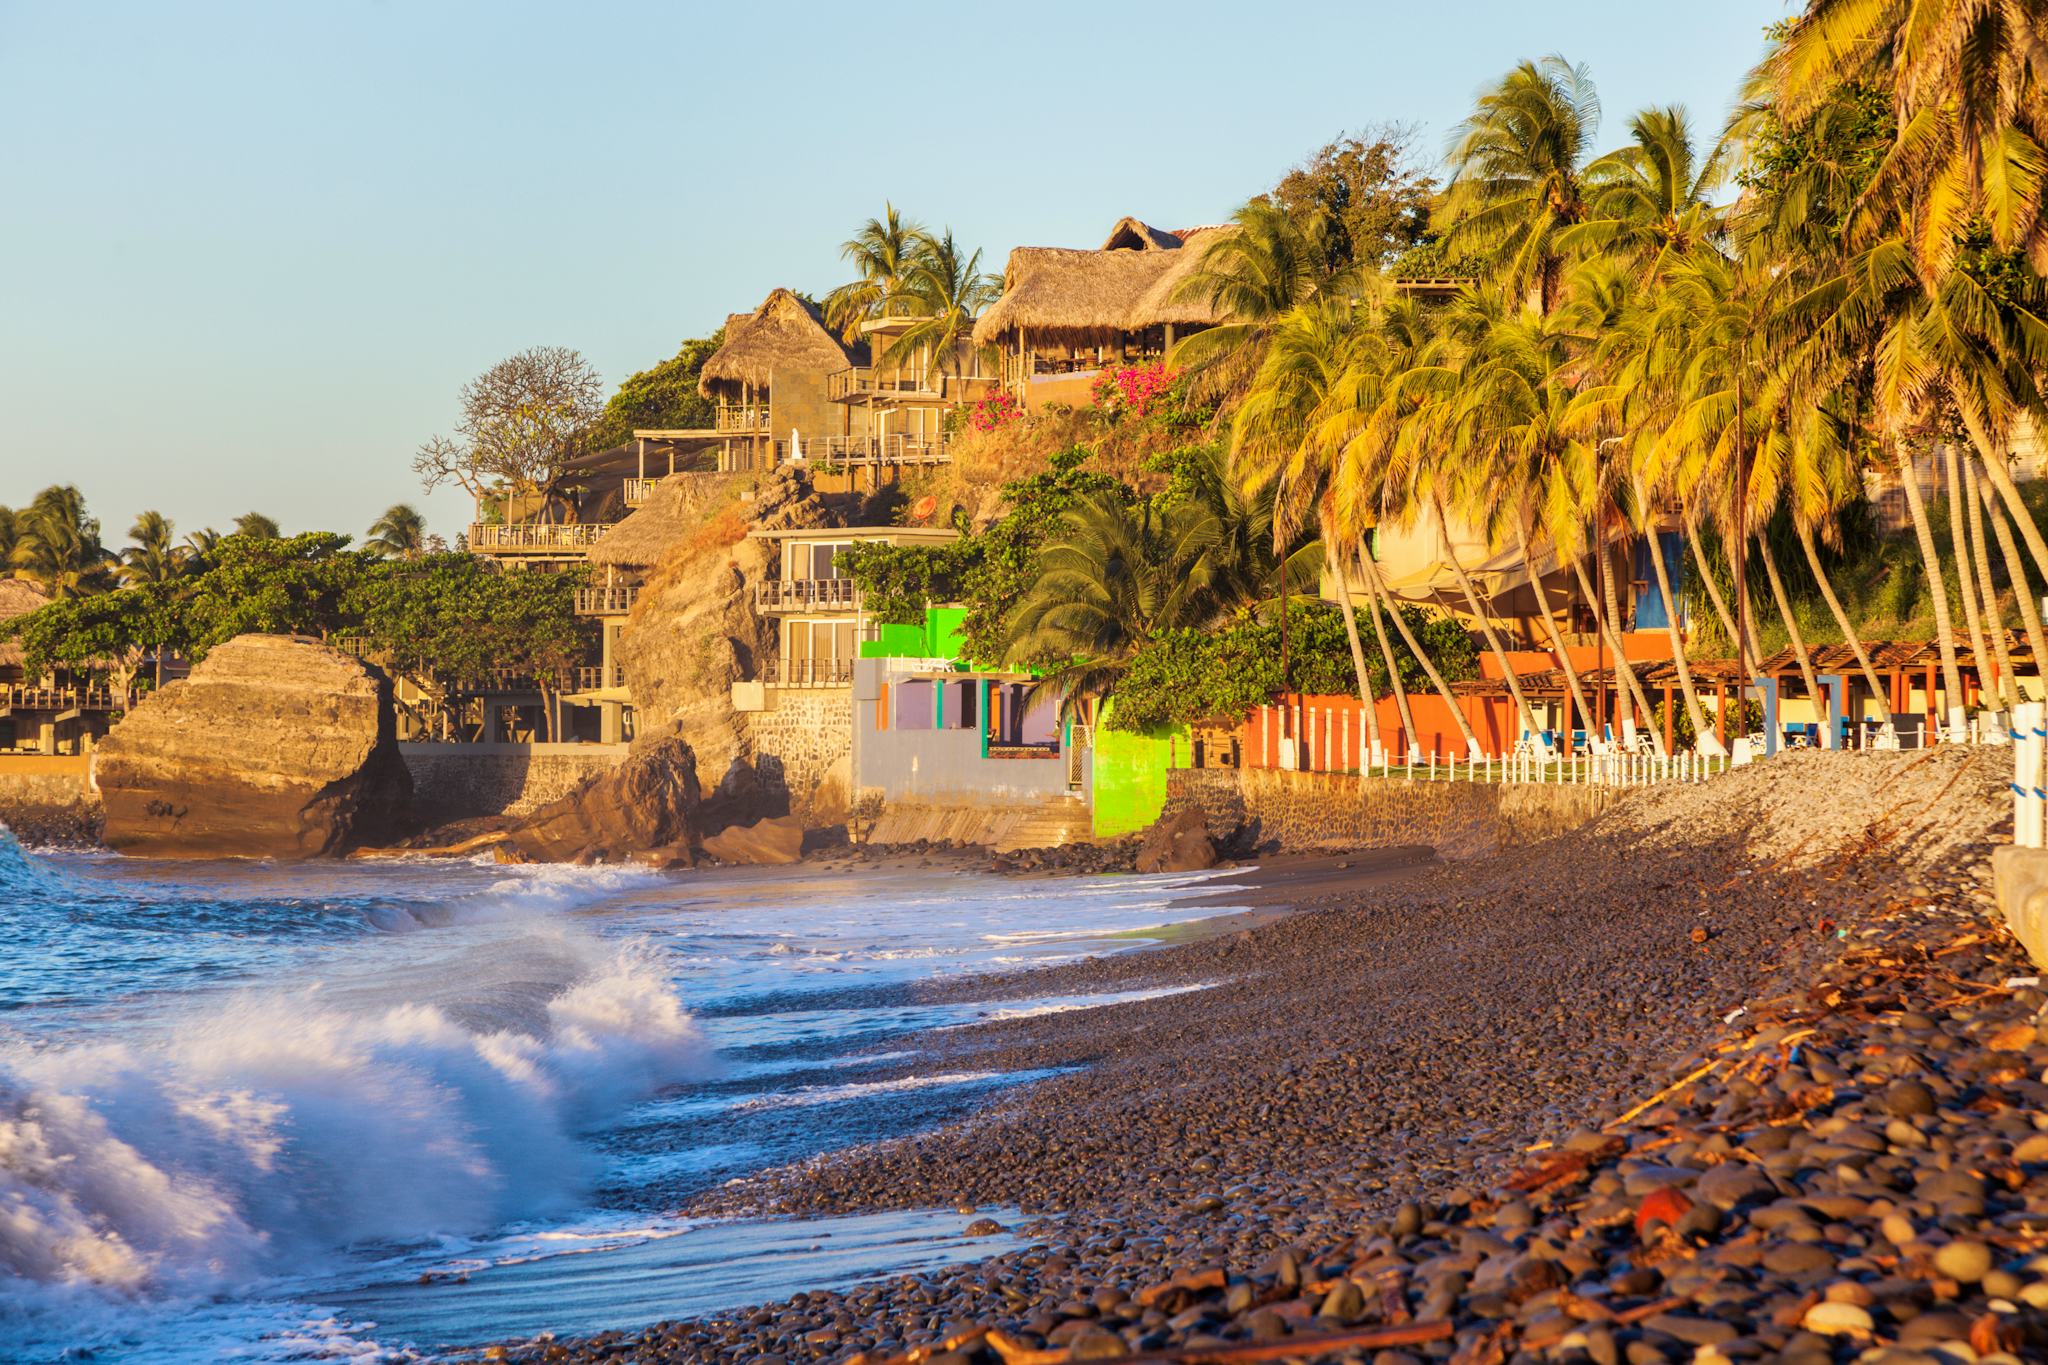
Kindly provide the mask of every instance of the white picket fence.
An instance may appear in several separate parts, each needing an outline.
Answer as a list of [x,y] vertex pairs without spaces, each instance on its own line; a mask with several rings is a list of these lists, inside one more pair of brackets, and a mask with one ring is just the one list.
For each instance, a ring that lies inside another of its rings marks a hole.
[[1476,756],[1469,758],[1412,755],[1407,763],[1394,763],[1389,754],[1378,754],[1364,772],[1368,776],[1416,781],[1447,781],[1628,787],[1674,782],[1698,782],[1729,769],[1729,757],[1706,757],[1689,751],[1667,756],[1620,752],[1569,757],[1526,750],[1502,757]]
[[2048,838],[2048,790],[2044,790],[2044,750],[2048,750],[2048,723],[2044,723],[2044,704],[2040,702],[2023,702],[2015,706],[2009,736],[2014,748],[2014,775],[2011,785],[2014,804],[2014,843],[2022,847],[2041,848]]

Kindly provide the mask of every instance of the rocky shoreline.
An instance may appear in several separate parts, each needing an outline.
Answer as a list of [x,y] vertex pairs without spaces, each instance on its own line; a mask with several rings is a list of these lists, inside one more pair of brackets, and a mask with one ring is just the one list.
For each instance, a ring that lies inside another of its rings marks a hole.
[[[1202,987],[1125,1005],[956,1030],[927,1044],[918,1066],[1078,1068],[1015,1093],[970,1122],[777,1172],[697,1201],[692,1212],[814,1212],[912,1206],[1015,1208],[1026,1247],[976,1264],[629,1334],[498,1347],[513,1360],[807,1360],[899,1357],[1037,1365],[1139,1354],[1209,1359],[1628,1360],[2025,1359],[2048,1342],[2048,1160],[2043,993],[1991,907],[1987,856],[2006,819],[2001,752],[1792,756],[1701,786],[1645,792],[1576,833],[1478,862],[1425,868],[1364,895],[1348,891],[1251,930],[1029,974],[1037,992]],[[1004,987],[988,980],[922,987],[932,995]]]

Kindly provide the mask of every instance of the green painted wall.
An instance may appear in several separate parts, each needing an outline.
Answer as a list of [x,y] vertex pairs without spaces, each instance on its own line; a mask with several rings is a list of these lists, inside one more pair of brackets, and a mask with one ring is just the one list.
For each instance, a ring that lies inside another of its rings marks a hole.
[[877,639],[861,642],[858,648],[860,658],[895,658],[942,659],[958,663],[964,646],[960,635],[967,609],[956,607],[927,608],[924,622],[916,624],[884,624],[877,627]]
[[1144,829],[1159,817],[1166,801],[1168,768],[1175,762],[1186,764],[1191,755],[1191,733],[1184,727],[1135,733],[1110,729],[1105,723],[1096,728],[1093,738],[1093,830],[1098,838],[1115,837]]
[[960,662],[964,645],[961,633],[967,609],[960,607],[936,607],[927,609],[925,627],[928,657]]
[[878,639],[860,642],[858,649],[860,658],[910,658],[925,657],[926,626],[919,624],[884,624],[877,627]]

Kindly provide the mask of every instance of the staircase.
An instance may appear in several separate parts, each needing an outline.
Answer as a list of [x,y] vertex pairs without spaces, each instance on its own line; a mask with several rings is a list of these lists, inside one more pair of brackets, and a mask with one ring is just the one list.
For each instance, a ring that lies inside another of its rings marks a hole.
[[1077,795],[1048,797],[1037,806],[1026,811],[992,843],[993,851],[1001,853],[1063,846],[1068,844],[1093,842],[1091,813],[1085,802]]

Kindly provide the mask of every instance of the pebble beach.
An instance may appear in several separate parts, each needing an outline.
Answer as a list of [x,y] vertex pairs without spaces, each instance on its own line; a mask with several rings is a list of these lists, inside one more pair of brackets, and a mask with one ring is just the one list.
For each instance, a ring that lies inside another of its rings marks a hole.
[[[491,1346],[491,1357],[533,1361],[840,1360],[1050,1365],[1072,1359],[1595,1360],[2024,1360],[2048,1346],[2048,1036],[2035,1027],[2046,997],[1992,907],[1988,852],[2009,835],[2008,756],[1996,751],[1793,755],[1700,785],[1641,791],[1577,832],[1482,860],[1414,866],[1345,891],[1311,879],[1292,915],[1184,943],[1015,974],[1018,994],[1178,988],[1174,995],[954,1029],[922,1038],[905,1069],[1053,1069],[963,1121],[758,1176],[695,1199],[689,1213],[820,1214],[895,1208],[967,1209],[1024,1244],[987,1260],[638,1331]],[[1010,982],[986,977],[919,984],[916,993],[999,995]]]

